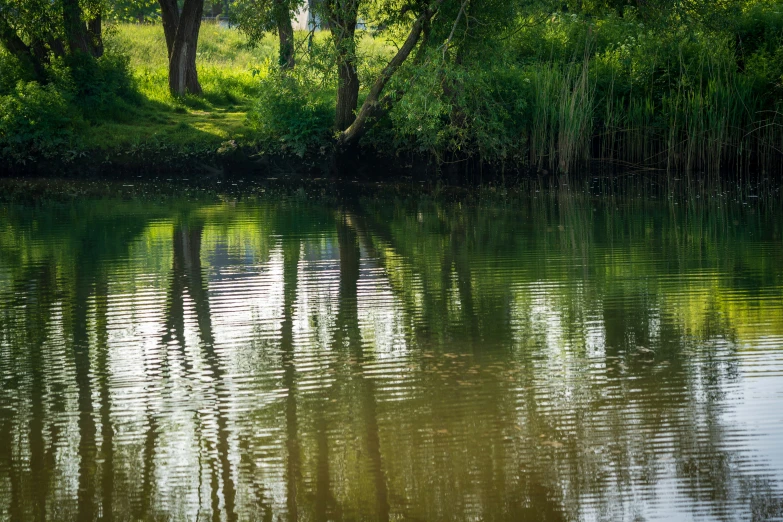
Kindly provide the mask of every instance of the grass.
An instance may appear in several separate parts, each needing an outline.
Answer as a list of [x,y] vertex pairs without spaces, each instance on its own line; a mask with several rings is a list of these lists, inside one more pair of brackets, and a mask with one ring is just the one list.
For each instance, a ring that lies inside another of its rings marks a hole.
[[[740,184],[752,173],[764,176],[783,172],[783,104],[779,95],[783,92],[783,13],[763,11],[763,18],[777,23],[767,45],[748,51],[740,68],[732,36],[688,31],[654,32],[634,22],[610,16],[595,23],[570,16],[557,17],[513,34],[493,55],[482,55],[441,69],[437,59],[401,71],[387,89],[405,93],[393,107],[390,116],[369,133],[364,145],[390,157],[433,157],[439,164],[467,162],[467,158],[552,174],[575,173],[597,164],[623,170],[693,173],[702,178],[724,177]],[[108,30],[107,47],[114,56],[127,56],[139,98],[108,114],[88,114],[74,126],[72,148],[120,155],[140,149],[214,153],[227,141],[253,145],[256,150],[302,155],[329,148],[321,146],[333,136],[331,126],[337,82],[328,32],[317,33],[308,52],[307,33],[298,33],[297,68],[280,81],[280,75],[270,75],[277,58],[277,38],[270,34],[251,47],[242,32],[206,22],[201,29],[197,62],[203,97],[172,98],[168,91],[166,45],[161,25],[116,24]],[[395,44],[363,33],[358,49],[359,75],[364,94],[394,51]],[[14,88],[14,83],[0,75],[0,94]]]
[[[200,32],[197,63],[199,78],[204,92],[202,97],[187,96],[180,99],[173,98],[168,92],[166,43],[161,25],[118,24],[111,29],[108,43],[109,49],[130,57],[130,67],[144,102],[119,121],[98,121],[80,136],[86,149],[119,150],[151,144],[165,144],[172,147],[215,148],[227,140],[241,140],[250,134],[245,122],[247,113],[259,99],[260,79],[266,76],[277,58],[277,36],[269,35],[252,47],[241,32],[211,23],[204,23]],[[361,40],[360,53],[364,57],[361,75],[371,77],[383,66],[392,49],[389,45],[366,36]],[[334,90],[328,77],[321,79],[322,88],[319,97],[332,101]],[[316,35],[316,44],[325,47],[326,32]],[[304,47],[307,34],[301,32],[296,38]],[[300,53],[300,59],[305,60],[305,53]],[[319,69],[309,66],[310,71]]]
[[247,112],[258,96],[258,72],[268,67],[276,52],[274,41],[270,37],[251,49],[240,32],[205,23],[201,29],[198,60],[199,79],[204,91],[203,97],[172,98],[168,90],[166,45],[162,29],[159,25],[120,24],[112,28],[109,40],[110,49],[129,56],[134,78],[143,99],[142,103],[118,121],[98,121],[80,135],[85,149],[120,150],[147,144],[165,144],[172,147],[213,148],[227,140],[241,138],[246,134],[245,120]]

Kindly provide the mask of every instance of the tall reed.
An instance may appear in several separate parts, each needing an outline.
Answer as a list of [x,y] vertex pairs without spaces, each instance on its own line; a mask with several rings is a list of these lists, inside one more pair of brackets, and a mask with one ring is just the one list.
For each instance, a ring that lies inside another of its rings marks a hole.
[[533,109],[532,126],[529,130],[530,161],[540,169],[545,167],[551,170],[566,173],[579,163],[584,164],[590,157],[590,139],[593,129],[595,85],[590,76],[590,60],[585,60],[581,63],[571,63],[562,68],[552,64],[536,69],[533,75]]
[[742,183],[751,174],[783,173],[783,118],[779,104],[765,110],[765,102],[753,80],[737,70],[737,65],[730,54],[705,50],[696,62],[686,63],[681,57],[679,63],[670,64],[665,74],[675,79],[663,88],[659,83],[623,93],[615,89],[614,77],[608,82],[609,88],[600,99],[596,94],[597,79],[591,64],[598,58],[586,55],[583,60],[561,65],[550,63],[536,65],[529,70],[532,87],[531,114],[527,135],[529,166],[568,174],[591,160],[607,166],[699,174],[714,179],[724,176]]

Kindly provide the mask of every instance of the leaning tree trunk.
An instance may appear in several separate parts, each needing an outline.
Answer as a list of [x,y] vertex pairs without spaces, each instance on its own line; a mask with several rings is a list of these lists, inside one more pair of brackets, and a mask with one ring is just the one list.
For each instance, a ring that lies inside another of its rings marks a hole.
[[295,65],[295,51],[294,32],[291,18],[291,14],[287,0],[274,0],[274,14],[275,22],[279,37],[279,64],[282,69],[293,69]]
[[390,99],[380,100],[380,95],[388,82],[397,70],[407,59],[419,42],[424,31],[434,14],[435,10],[444,0],[437,0],[431,8],[423,13],[416,19],[406,40],[392,59],[384,69],[373,85],[358,114],[351,124],[342,130],[338,140],[341,147],[354,145],[367,130],[370,120],[391,103]]
[[202,95],[202,89],[198,80],[196,65],[196,54],[204,2],[203,0],[185,0],[181,14],[178,10],[176,0],[158,0],[161,6],[164,30],[169,54],[169,87],[172,95],[181,96],[187,94]]
[[43,55],[39,55],[34,46],[29,46],[21,39],[17,33],[4,19],[0,17],[0,45],[23,64],[29,66],[35,76],[35,79],[42,82],[45,81],[46,75],[43,60]]

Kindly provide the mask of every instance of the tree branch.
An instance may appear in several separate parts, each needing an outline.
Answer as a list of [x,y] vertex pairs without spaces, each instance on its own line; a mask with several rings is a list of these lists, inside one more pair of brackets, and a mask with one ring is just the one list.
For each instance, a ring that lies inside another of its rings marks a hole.
[[431,7],[423,12],[416,20],[405,42],[374,83],[355,120],[338,138],[338,144],[344,146],[356,142],[366,131],[367,119],[377,111],[380,95],[390,79],[400,66],[404,63],[418,43],[426,23],[430,20],[444,0],[437,0]]
[[443,46],[443,54],[444,60],[447,53],[456,31],[458,25],[461,18],[464,13],[468,3],[471,1],[469,0],[464,0],[456,18],[449,36],[447,40]]

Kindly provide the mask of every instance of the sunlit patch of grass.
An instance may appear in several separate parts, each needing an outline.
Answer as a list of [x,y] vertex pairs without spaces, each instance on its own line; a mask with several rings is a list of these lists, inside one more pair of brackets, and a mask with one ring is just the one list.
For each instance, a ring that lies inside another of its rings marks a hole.
[[246,132],[244,112],[222,110],[208,111],[189,110],[184,113],[170,111],[164,112],[141,109],[131,123],[105,122],[92,127],[85,131],[83,137],[86,142],[93,144],[93,148],[105,150],[121,149],[137,143],[163,143],[173,146],[185,145],[203,148],[216,148],[224,141],[244,136]]
[[85,131],[81,136],[82,142],[90,148],[104,150],[119,149],[141,143],[163,143],[173,146],[217,147],[221,142],[246,135],[245,114],[259,96],[259,79],[256,72],[268,66],[276,51],[276,44],[272,35],[254,47],[247,46],[245,37],[235,29],[228,29],[212,24],[203,24],[200,36],[198,62],[199,80],[203,89],[203,96],[172,97],[168,88],[167,50],[162,27],[158,25],[119,24],[113,28],[109,45],[129,56],[134,78],[143,100],[139,106],[131,108],[121,121],[111,120],[100,121]]
[[[251,47],[240,31],[205,22],[200,32],[197,63],[199,78],[203,91],[203,96],[172,97],[169,91],[167,49],[161,25],[119,24],[113,27],[108,45],[129,57],[131,69],[143,102],[130,110],[121,121],[99,121],[82,134],[81,139],[90,148],[105,150],[119,149],[141,143],[163,143],[173,146],[218,147],[222,142],[247,136],[249,132],[245,124],[247,112],[259,101],[261,79],[267,75],[277,58],[277,37],[271,34]],[[361,38],[360,51],[364,65],[361,73],[369,78],[383,66],[394,48],[388,42],[365,35]],[[298,58],[303,64],[312,59],[306,53],[308,35],[304,32],[297,35],[299,46]],[[334,87],[327,82],[319,92],[322,97],[334,99]],[[322,31],[315,36],[315,44],[324,48],[330,33]]]
[[249,46],[245,38],[239,31],[205,23],[200,32],[197,66],[204,95],[198,98],[192,97],[177,100],[170,95],[168,87],[168,66],[166,45],[162,27],[158,25],[118,24],[112,33],[111,45],[130,57],[131,66],[140,92],[147,100],[174,107],[183,106],[199,110],[233,107],[247,107],[258,95],[257,71],[267,66],[276,52],[276,43],[271,35],[255,46]]

